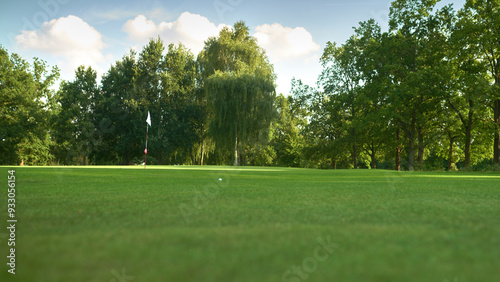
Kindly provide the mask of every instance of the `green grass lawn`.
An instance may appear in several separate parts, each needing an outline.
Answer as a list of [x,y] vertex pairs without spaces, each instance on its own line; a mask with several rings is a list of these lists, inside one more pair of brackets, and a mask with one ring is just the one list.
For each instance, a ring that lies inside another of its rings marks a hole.
[[153,167],[16,167],[16,275],[8,273],[7,187],[8,166],[0,168],[0,242],[0,281],[315,281],[433,281],[437,282],[496,281],[500,278],[500,173],[463,173],[399,172],[379,170],[317,170],[273,168],[185,167]]

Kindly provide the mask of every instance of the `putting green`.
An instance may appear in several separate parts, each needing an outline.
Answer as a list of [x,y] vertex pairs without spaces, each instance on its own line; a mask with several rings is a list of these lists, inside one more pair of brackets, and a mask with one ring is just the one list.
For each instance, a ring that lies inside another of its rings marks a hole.
[[8,257],[10,253],[8,221],[8,167],[0,167],[0,176],[4,179],[0,193],[0,252],[2,259],[0,281],[438,281],[494,281],[498,276],[498,264],[500,257],[500,173],[471,173],[399,172],[380,170],[316,170],[283,168],[243,167],[149,166],[145,169],[140,166],[92,166],[88,167],[15,167],[15,219],[15,275],[9,274]]

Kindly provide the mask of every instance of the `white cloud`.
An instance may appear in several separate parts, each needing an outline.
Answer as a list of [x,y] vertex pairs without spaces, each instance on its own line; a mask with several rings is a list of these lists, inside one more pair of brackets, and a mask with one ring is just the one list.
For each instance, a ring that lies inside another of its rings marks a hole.
[[303,82],[312,86],[314,85],[321,70],[321,66],[318,62],[320,50],[320,45],[315,42],[310,32],[303,27],[289,28],[276,23],[271,25],[267,24],[261,25],[256,27],[254,37],[257,38],[258,44],[265,49],[270,60],[274,65],[277,76],[277,93],[282,93],[286,95],[290,92],[291,80],[294,77],[303,81]]
[[162,22],[157,24],[143,15],[138,15],[132,20],[128,20],[123,27],[123,29],[128,35],[131,40],[142,43],[146,43],[150,38],[160,36],[166,44],[181,42],[195,54],[199,53],[203,48],[205,40],[212,36],[217,36],[220,31],[225,25],[221,24],[217,26],[201,15],[185,12],[180,15],[178,19],[172,22]]
[[321,72],[322,68],[318,61],[319,60],[314,60],[314,56],[306,59],[299,58],[286,61],[279,62],[274,64],[275,70],[277,74],[277,82],[276,80],[277,87],[276,89],[277,93],[281,93],[287,95],[290,93],[291,87],[291,82],[292,78],[300,79],[306,84],[311,86],[315,86],[317,81],[318,76]]
[[278,62],[308,55],[319,50],[320,46],[314,42],[312,35],[303,27],[289,28],[291,27],[284,27],[277,23],[271,25],[267,24],[261,25],[256,27],[254,37],[256,37],[260,46],[264,48],[272,61]]
[[104,47],[101,34],[80,18],[72,15],[55,19],[44,23],[39,30],[24,31],[15,38],[17,44],[24,49],[38,51],[45,54],[49,54],[57,58],[64,77],[68,72],[73,74],[77,67],[81,65],[91,66],[102,74],[99,64],[109,59],[103,55],[101,51]]
[[139,15],[133,20],[127,21],[123,28],[129,35],[130,39],[136,41],[140,41],[150,37],[157,31],[157,27],[155,23],[149,20],[143,15]]

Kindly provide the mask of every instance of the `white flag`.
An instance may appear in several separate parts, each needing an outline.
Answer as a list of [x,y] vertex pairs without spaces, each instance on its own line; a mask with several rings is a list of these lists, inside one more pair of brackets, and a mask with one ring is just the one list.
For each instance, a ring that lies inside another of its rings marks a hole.
[[150,113],[148,110],[148,116],[146,121],[149,126],[151,126],[151,122]]

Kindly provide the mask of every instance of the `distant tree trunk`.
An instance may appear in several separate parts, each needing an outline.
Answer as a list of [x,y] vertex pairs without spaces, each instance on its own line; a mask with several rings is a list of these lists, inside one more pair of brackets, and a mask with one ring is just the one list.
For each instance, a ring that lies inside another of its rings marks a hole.
[[415,126],[412,126],[409,136],[409,167],[408,167],[410,171],[414,171],[415,155],[414,157],[415,152],[414,148],[415,136],[416,131]]
[[468,168],[470,167],[470,157],[471,139],[471,135],[473,119],[473,113],[474,115],[473,107],[474,105],[472,100],[469,100],[469,107],[468,120],[466,126],[465,124],[466,129],[465,136],[465,146],[464,150],[465,158],[465,167]]
[[464,153],[465,157],[464,164],[466,168],[470,168],[470,153],[472,136],[472,131],[474,111],[474,102],[472,99],[468,99],[469,106],[468,109],[468,114],[467,121],[464,117],[460,111],[449,101],[448,102],[449,104],[457,114],[465,130],[465,136]]
[[[497,126],[497,129],[495,130],[494,143],[494,161],[496,164],[500,164],[500,99],[497,99],[494,103],[494,119]],[[500,78],[496,78],[497,82],[496,83],[499,88],[500,86]]]
[[371,158],[371,167],[372,169],[376,169],[376,160],[375,153],[373,150],[371,156],[370,154]]
[[410,171],[414,171],[415,169],[415,136],[417,133],[417,129],[415,123],[415,117],[413,117],[411,121],[411,125],[408,131],[408,127],[406,131],[408,134],[409,144],[408,144],[410,148],[408,148],[408,170]]
[[412,139],[410,139],[409,144],[409,155],[408,160],[409,162],[408,167],[409,171],[414,171],[414,147],[413,149],[414,144],[414,140]]
[[419,141],[418,150],[418,164],[420,169],[422,169],[423,165],[423,158],[425,146],[424,145],[424,136],[423,131],[424,130],[420,129],[418,131],[418,143]]
[[201,156],[200,165],[203,166],[204,160],[204,139],[202,136],[201,145]]
[[451,136],[451,134],[448,130],[449,142],[450,142],[449,144],[448,161],[448,170],[449,172],[452,168],[453,160],[452,162],[453,156],[453,150],[454,141],[455,137]]
[[400,152],[401,154],[400,145],[399,147],[400,141],[400,130],[398,129],[396,130],[397,138],[396,154],[395,163],[395,170],[400,171],[401,159]]
[[236,134],[235,139],[235,146],[234,151],[235,157],[234,162],[234,166],[239,166],[239,161],[238,157],[239,159],[238,152],[238,138]]
[[357,169],[358,168],[357,163],[357,150],[356,145],[354,142],[353,149],[353,165],[354,169]]
[[366,150],[366,152],[370,157],[371,158],[370,165],[371,169],[376,169],[376,147],[374,143],[374,141],[372,141],[368,148],[368,150]]
[[194,155],[192,151],[190,152],[191,164],[194,165],[196,164]]
[[337,168],[337,163],[335,157],[333,157],[332,160],[332,169],[336,170]]
[[356,137],[356,133],[354,127],[352,132],[353,136],[353,165],[354,169],[357,169],[357,152]]
[[452,162],[453,154],[453,145],[454,141],[452,140],[450,140],[449,150],[448,163],[448,170],[449,172],[452,168],[453,160]]
[[[353,125],[352,131],[353,145],[353,165],[354,169],[357,169],[358,168],[357,161],[357,153],[356,134],[356,129]],[[352,102],[351,106],[352,122],[354,125],[354,123],[356,120],[356,115],[355,98],[353,93],[352,95]]]
[[[400,120],[399,121],[400,125],[400,129],[404,130],[405,133],[408,139],[409,146],[408,151],[408,168],[410,171],[414,171],[415,157],[415,147],[414,149],[415,142],[415,138],[417,133],[416,126],[416,119],[414,115],[411,119],[411,124],[407,124]],[[398,136],[399,138],[399,133]]]

